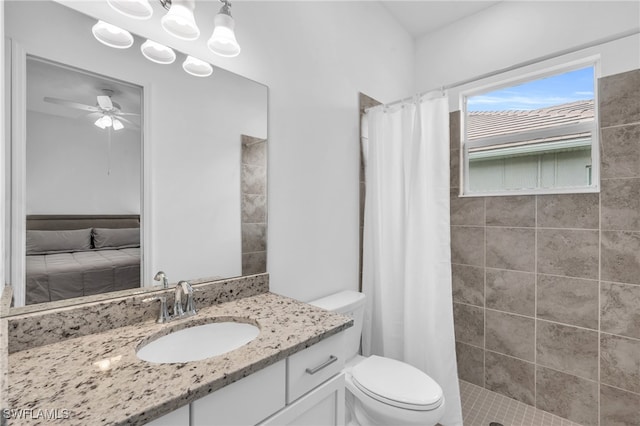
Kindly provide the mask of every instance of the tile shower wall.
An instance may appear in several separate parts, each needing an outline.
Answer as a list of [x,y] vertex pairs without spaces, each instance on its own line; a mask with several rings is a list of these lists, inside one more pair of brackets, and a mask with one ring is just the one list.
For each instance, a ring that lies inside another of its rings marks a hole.
[[242,275],[256,274],[266,272],[267,242],[266,238],[267,228],[267,141],[263,139],[242,135],[241,174],[241,184],[242,204],[241,209],[242,223],[241,227],[242,239]]
[[451,248],[456,344],[459,378],[584,425],[640,425],[640,69],[600,79],[599,84],[601,175],[601,193],[591,194],[459,198],[460,111],[451,113]]

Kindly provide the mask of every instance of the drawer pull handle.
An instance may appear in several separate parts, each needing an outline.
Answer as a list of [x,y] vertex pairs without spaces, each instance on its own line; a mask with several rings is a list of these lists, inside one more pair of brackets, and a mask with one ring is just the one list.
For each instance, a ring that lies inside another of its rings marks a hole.
[[331,355],[330,355],[329,359],[320,365],[314,368],[306,368],[306,373],[313,375],[317,373],[319,371],[325,368],[338,360],[337,356]]

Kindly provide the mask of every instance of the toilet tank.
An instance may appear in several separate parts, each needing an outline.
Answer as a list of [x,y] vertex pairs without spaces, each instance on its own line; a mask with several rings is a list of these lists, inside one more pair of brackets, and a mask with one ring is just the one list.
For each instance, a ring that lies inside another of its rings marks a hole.
[[346,315],[354,319],[354,325],[345,331],[347,341],[346,354],[347,360],[351,359],[359,353],[361,332],[362,332],[365,300],[365,294],[354,291],[342,291],[307,303],[331,311]]

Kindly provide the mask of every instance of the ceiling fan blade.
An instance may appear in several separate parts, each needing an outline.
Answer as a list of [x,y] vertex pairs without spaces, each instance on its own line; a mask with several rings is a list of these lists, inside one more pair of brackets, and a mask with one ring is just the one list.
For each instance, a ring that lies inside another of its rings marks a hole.
[[88,111],[93,112],[99,112],[100,110],[99,108],[92,106],[71,101],[55,98],[48,97],[44,97],[43,100],[47,102],[64,106],[71,108]]
[[92,112],[88,114],[85,116],[92,120],[95,119],[101,118],[104,114],[101,112]]
[[117,118],[119,120],[127,124],[136,129],[137,129],[141,128],[135,123],[125,118],[118,115]]
[[140,116],[140,114],[136,113],[124,112],[121,111],[117,112],[117,115],[122,116],[122,115],[131,116]]
[[99,95],[98,94],[97,99],[98,104],[102,109],[106,110],[110,110],[113,109],[113,104],[111,99],[109,96]]

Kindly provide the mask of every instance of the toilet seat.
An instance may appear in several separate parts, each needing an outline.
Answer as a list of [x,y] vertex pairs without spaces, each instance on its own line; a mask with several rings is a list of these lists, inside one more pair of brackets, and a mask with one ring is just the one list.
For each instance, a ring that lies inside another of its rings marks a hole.
[[378,401],[391,406],[416,411],[429,411],[437,409],[443,403],[443,393],[441,387],[430,377],[420,370],[406,363],[373,355],[367,358],[353,367],[351,373],[353,384],[366,395]]

